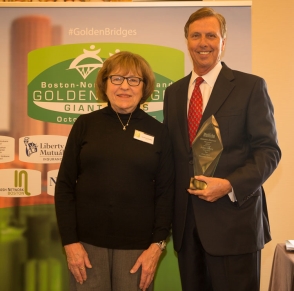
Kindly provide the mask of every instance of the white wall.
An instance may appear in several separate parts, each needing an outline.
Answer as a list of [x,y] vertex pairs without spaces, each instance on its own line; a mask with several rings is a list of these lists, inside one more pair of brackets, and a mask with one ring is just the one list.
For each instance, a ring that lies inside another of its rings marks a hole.
[[252,12],[253,60],[253,73],[262,76],[267,80],[269,92],[275,107],[275,114],[280,144],[282,151],[282,160],[277,170],[266,184],[266,190],[270,219],[273,240],[266,246],[262,256],[262,272],[261,291],[268,290],[272,261],[276,244],[294,238],[294,198],[291,185],[294,180],[293,174],[294,164],[294,140],[292,135],[294,132],[293,122],[294,114],[294,95],[293,91],[294,75],[294,55],[293,51],[294,41],[293,35],[294,23],[293,13],[294,11],[294,0],[288,0],[278,1],[274,0],[253,0]]

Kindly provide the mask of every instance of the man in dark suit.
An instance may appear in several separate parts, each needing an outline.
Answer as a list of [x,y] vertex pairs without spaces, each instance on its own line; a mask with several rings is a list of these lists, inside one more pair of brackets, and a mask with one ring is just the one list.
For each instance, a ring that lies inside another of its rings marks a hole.
[[[272,104],[268,94],[265,81],[260,77],[232,70],[219,60],[224,49],[226,40],[226,23],[224,17],[209,8],[202,8],[191,15],[185,26],[185,35],[189,52],[193,62],[193,71],[187,76],[168,87],[165,93],[164,108],[164,123],[168,126],[172,140],[176,166],[176,192],[173,225],[173,237],[175,249],[178,253],[180,272],[183,291],[257,291],[260,287],[260,254],[264,244],[271,240],[265,195],[262,186],[278,165],[281,155],[277,140]],[[203,190],[189,190],[190,178],[194,176],[193,169],[193,158],[189,138],[187,118],[190,100],[195,80],[200,75],[204,80],[200,86],[202,97],[202,117],[199,128],[213,114],[219,126],[223,145],[223,150],[213,177],[195,176],[207,184],[207,188]]]

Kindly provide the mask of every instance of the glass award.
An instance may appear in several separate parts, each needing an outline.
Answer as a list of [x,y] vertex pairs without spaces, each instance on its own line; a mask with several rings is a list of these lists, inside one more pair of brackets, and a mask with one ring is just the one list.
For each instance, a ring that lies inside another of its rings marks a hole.
[[[218,124],[214,116],[212,115],[203,123],[191,145],[193,154],[193,162],[194,176],[205,175],[203,176],[211,177],[213,176],[223,149],[222,141]],[[208,185],[203,181],[201,181],[191,177],[190,185],[190,189],[201,190],[205,189]]]

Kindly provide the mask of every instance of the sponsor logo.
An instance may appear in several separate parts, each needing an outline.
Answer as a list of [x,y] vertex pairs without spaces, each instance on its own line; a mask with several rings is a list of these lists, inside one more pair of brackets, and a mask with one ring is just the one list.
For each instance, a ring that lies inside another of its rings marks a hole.
[[36,196],[41,194],[41,173],[40,171],[24,169],[5,169],[0,171],[1,178],[0,183],[0,197],[27,197]]
[[34,152],[35,154],[38,150],[37,145],[35,143],[31,142],[29,142],[30,137],[29,139],[29,137],[25,137],[24,140],[25,147],[26,151],[26,154],[29,158]]
[[0,136],[0,163],[4,163],[13,161],[14,159],[15,143],[15,139],[11,137],[4,136]]
[[34,136],[29,136],[23,137],[19,139],[19,160],[24,162],[48,164],[55,163],[60,163],[62,159],[67,139],[66,136],[42,135],[36,135]]
[[58,170],[52,170],[47,172],[47,194],[52,195],[50,196],[54,196],[55,194],[55,188],[58,172]]
[[[101,49],[95,50],[89,50],[83,49],[84,53],[80,55],[76,58],[74,60],[70,65],[68,69],[74,69],[78,71],[85,80],[94,70],[95,70],[102,67],[103,63],[102,57],[98,56],[98,55]],[[91,60],[91,62],[82,63],[85,60],[87,59]],[[95,49],[95,45],[91,45],[90,47],[91,49]],[[95,62],[93,62],[94,59]]]
[[[73,124],[79,115],[84,114],[101,109],[108,105],[104,102],[98,100],[95,94],[95,80],[98,72],[107,58],[115,53],[123,50],[127,50],[142,55],[150,64],[154,71],[156,79],[156,86],[152,96],[140,107],[145,111],[160,121],[163,119],[163,101],[165,88],[177,80],[184,76],[184,53],[178,50],[166,47],[153,45],[114,43],[97,43],[95,44],[76,44],[56,46],[34,50],[29,53],[28,68],[28,115],[32,118],[52,123],[67,124]],[[47,60],[41,63],[39,59]]]

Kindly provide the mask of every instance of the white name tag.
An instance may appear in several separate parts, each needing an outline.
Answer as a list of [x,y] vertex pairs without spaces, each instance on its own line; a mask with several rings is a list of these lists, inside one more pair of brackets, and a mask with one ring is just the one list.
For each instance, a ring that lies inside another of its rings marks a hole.
[[154,136],[152,136],[138,130],[135,130],[134,135],[134,139],[141,140],[139,141],[145,142],[150,144],[154,144]]

